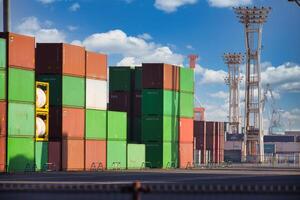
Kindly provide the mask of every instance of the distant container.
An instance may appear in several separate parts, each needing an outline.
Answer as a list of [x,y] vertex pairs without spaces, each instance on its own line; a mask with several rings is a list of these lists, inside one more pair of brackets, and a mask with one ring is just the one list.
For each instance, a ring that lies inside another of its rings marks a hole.
[[10,103],[12,102],[8,103],[8,129],[7,127],[8,132],[8,136],[23,136],[34,137],[35,135],[35,106],[34,104],[20,103]]
[[132,86],[132,69],[129,67],[109,67],[109,90],[110,92],[117,91],[130,91]]
[[241,163],[242,153],[241,155],[241,150],[225,150],[224,153],[224,161],[226,162]]
[[179,113],[180,117],[184,117],[193,118],[194,116],[194,95],[195,94],[191,93],[180,92],[179,95],[180,100],[178,101],[180,102],[179,109]]
[[224,149],[227,150],[242,150],[242,146],[243,142],[241,141],[225,141]]
[[106,144],[107,144],[106,140],[85,140],[85,170],[89,171],[92,170],[101,170],[106,169]]
[[179,167],[181,168],[185,168],[192,167],[193,165],[193,142],[186,143],[180,142],[179,145]]
[[7,116],[6,109],[7,103],[4,101],[0,101],[0,137],[6,136],[7,132],[6,134]]
[[219,163],[220,159],[220,131],[221,127],[220,126],[220,122],[215,122],[215,139],[214,154],[214,158],[216,163]]
[[144,89],[142,92],[143,99],[142,100],[142,111],[143,115],[163,115],[178,116],[179,109],[178,105],[179,99],[179,93],[174,91],[167,90],[149,89]]
[[201,163],[204,164],[205,164],[207,159],[206,154],[206,122],[204,121],[194,121],[194,131],[195,145],[195,149],[200,150],[201,152]]
[[5,69],[7,64],[6,59],[7,59],[6,52],[6,40],[2,38],[0,38],[0,70]]
[[107,55],[93,52],[86,51],[86,77],[89,78],[94,79],[107,80]]
[[159,142],[166,141],[166,142],[177,141],[178,143],[178,118],[173,116],[159,116],[161,115],[154,116],[150,116],[144,115],[142,118],[142,141],[145,142]]
[[0,69],[0,100],[6,100],[6,70],[2,69]]
[[[5,33],[1,32],[0,35],[1,38],[5,38],[7,43],[5,44],[8,48],[8,58],[7,65],[9,66],[13,66],[19,68],[29,69],[34,70],[35,68],[35,38],[33,37],[22,35],[17,34],[9,32],[10,33]],[[0,48],[3,49],[3,43]]]
[[206,150],[209,150],[211,153],[211,161],[213,162],[217,161],[215,159],[214,152],[215,154],[215,122],[206,122]]
[[36,74],[61,74],[73,76],[85,77],[85,49],[82,47],[68,44],[60,43],[36,43]]
[[137,91],[141,91],[142,89],[142,72],[143,68],[141,67],[135,67],[134,70],[134,90]]
[[180,91],[183,92],[194,93],[194,70],[189,68],[185,68],[181,67],[180,70]]
[[275,144],[264,144],[264,153],[269,154],[275,154],[276,153],[276,149]]
[[105,80],[100,80],[86,79],[86,108],[96,109],[105,110],[107,109],[107,81]]
[[264,138],[264,142],[293,142],[295,141],[295,137],[293,136],[277,135],[265,135]]
[[224,162],[224,151],[225,135],[225,124],[224,122],[220,122],[220,145],[219,158],[220,158],[219,162],[222,163]]
[[65,171],[80,171],[84,170],[84,140],[82,139],[63,139],[62,142],[62,169]]
[[127,168],[130,169],[140,169],[146,167],[145,158],[146,160],[146,149],[145,144],[128,144],[127,147]]
[[126,155],[127,157],[127,146],[126,141],[120,141],[122,140],[117,141],[113,140],[108,140],[107,143],[107,169],[126,169],[126,164],[127,160]]
[[6,137],[2,135],[0,135],[0,172],[5,172],[6,170]]
[[39,171],[44,171],[48,170],[48,164],[47,166],[48,160],[48,142],[36,142],[35,145],[35,160],[36,170]]
[[35,166],[34,168],[35,162],[35,156],[34,158],[35,151],[34,144],[35,146],[34,138],[18,137],[8,137],[7,144],[7,171],[10,172],[18,172],[31,171],[35,171]]
[[108,122],[107,120],[108,125],[107,130],[107,139],[110,140],[126,140],[127,136],[127,114],[124,112],[108,111],[108,117],[107,115]]
[[48,162],[50,163],[49,165],[49,169],[52,170],[56,171],[60,171],[62,166],[61,159],[62,154],[61,147],[62,144],[61,141],[49,141],[48,146]]
[[226,133],[226,141],[243,141],[244,139],[244,134],[238,134]]
[[105,140],[106,139],[107,119],[107,111],[103,110],[87,109],[86,108],[85,123],[85,137],[86,139],[90,139]]
[[168,64],[158,63],[144,63],[142,64],[143,70],[142,75],[143,79],[142,81],[144,90],[145,89],[157,89],[174,90],[178,91],[179,89],[179,67],[176,67]]
[[16,101],[34,103],[35,101],[35,75],[34,71],[24,70],[25,69],[20,69],[9,67],[8,74],[9,74],[8,81],[8,100],[11,101]]
[[193,143],[194,137],[194,120],[191,118],[179,118],[179,142],[181,143],[185,142],[189,143]]
[[119,91],[113,92],[112,90],[109,95],[109,110],[113,111],[117,111],[126,112],[130,115],[131,111],[131,102],[132,96],[131,98],[131,93],[126,91]]

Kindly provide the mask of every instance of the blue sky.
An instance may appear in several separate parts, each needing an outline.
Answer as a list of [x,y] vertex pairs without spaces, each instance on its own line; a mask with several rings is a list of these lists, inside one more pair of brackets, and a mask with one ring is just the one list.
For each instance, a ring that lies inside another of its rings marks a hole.
[[239,24],[231,7],[241,5],[271,6],[272,10],[263,30],[263,50],[262,54],[263,76],[263,83],[271,83],[276,95],[277,104],[286,111],[283,114],[285,124],[289,118],[293,129],[300,129],[300,78],[300,40],[299,36],[300,30],[300,9],[297,5],[286,0],[28,0],[24,1],[16,0],[11,0],[12,31],[36,36],[38,42],[66,42],[84,46],[88,49],[109,54],[110,65],[137,65],[143,62],[164,62],[187,65],[186,56],[191,53],[198,54],[200,58],[198,62],[196,81],[196,96],[207,109],[207,118],[214,120],[226,120],[227,112],[227,88],[223,81],[227,68],[224,64],[221,56],[226,52],[245,52],[243,26]]

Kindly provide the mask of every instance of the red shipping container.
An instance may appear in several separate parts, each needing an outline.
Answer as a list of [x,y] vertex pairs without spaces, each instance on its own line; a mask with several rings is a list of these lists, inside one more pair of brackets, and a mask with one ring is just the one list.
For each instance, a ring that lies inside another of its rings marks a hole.
[[85,140],[85,170],[89,171],[90,170],[99,170],[106,169],[106,140]]
[[219,163],[220,161],[219,152],[220,154],[220,141],[219,143],[220,139],[220,122],[215,122],[215,139],[214,154],[214,158],[216,163]]
[[54,140],[61,139],[62,137],[62,107],[55,107],[51,106],[49,109],[49,134],[48,136],[50,140]]
[[134,93],[133,108],[133,114],[136,118],[137,117],[141,116],[141,105],[142,95],[141,91],[135,91]]
[[6,107],[6,102],[4,101],[0,101],[0,137],[5,136],[6,136],[6,130],[7,120],[6,122],[7,118]]
[[211,158],[212,158],[211,160],[214,164],[215,162],[215,122],[206,122],[206,150],[209,150],[211,153]]
[[181,168],[185,168],[192,167],[193,165],[193,143],[179,143],[179,167]]
[[107,80],[107,55],[93,52],[86,51],[86,77],[89,78],[96,79]]
[[58,43],[37,43],[36,50],[36,74],[61,74],[75,76],[85,77],[85,49],[82,47],[68,44]]
[[118,111],[127,112],[127,114],[129,114],[131,110],[131,96],[130,92],[110,92],[109,95],[109,110],[114,111]]
[[172,66],[172,65],[160,63],[143,63],[142,66],[143,67],[142,76],[143,77],[142,82],[143,88],[154,89],[161,89],[174,90],[178,91],[179,89],[179,67]]
[[61,142],[59,141],[49,141],[48,144],[48,156],[49,168],[51,170],[60,171],[61,169]]
[[224,126],[225,128],[224,122],[221,122],[220,125],[221,129],[220,130],[220,162],[223,163],[224,161],[224,151],[225,139],[225,135]]
[[33,37],[17,34],[9,32],[10,33],[5,33],[1,32],[0,35],[1,38],[5,38],[7,40],[8,54],[8,60],[7,65],[10,66],[27,69],[35,69],[35,38]]
[[84,140],[82,139],[63,139],[62,142],[62,169],[65,171],[83,171],[84,169]]
[[194,136],[196,140],[195,145],[196,143],[196,148],[194,149],[201,150],[201,162],[202,164],[206,164],[206,122],[204,121],[194,121]]
[[193,143],[194,135],[194,122],[193,118],[180,118],[179,121],[179,142],[184,142]]
[[0,172],[5,172],[6,170],[6,137],[2,136],[0,136]]

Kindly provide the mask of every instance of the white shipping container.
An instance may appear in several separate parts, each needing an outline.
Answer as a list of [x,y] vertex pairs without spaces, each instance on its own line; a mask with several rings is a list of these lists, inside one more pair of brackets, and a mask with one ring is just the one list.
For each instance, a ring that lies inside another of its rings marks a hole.
[[107,101],[108,97],[107,88],[107,82],[106,80],[102,80],[86,79],[86,108],[90,109],[94,109],[107,110]]
[[274,143],[276,146],[276,152],[281,153],[281,152],[284,153],[300,153],[300,143],[294,142],[276,142]]
[[242,150],[242,141],[225,141],[224,144],[224,149],[227,150]]

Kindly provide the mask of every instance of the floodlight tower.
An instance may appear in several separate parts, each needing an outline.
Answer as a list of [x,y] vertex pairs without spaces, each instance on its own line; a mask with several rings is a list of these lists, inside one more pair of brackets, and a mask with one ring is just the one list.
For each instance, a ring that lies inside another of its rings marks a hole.
[[271,9],[272,8],[258,7],[239,7],[233,8],[240,22],[244,24],[245,30],[246,59],[245,91],[245,126],[246,154],[246,160],[252,162],[263,162],[264,149],[263,142],[263,124],[262,107],[261,84],[261,76],[260,57],[261,51],[262,29],[263,25],[266,21],[268,15]]
[[239,91],[240,87],[239,86],[242,79],[242,77],[240,71],[240,65],[243,61],[243,55],[240,53],[225,53],[223,57],[224,61],[228,66],[228,75],[225,79],[225,83],[229,86],[229,133],[231,133],[238,134],[240,129],[239,130],[241,120],[240,113],[240,98]]

